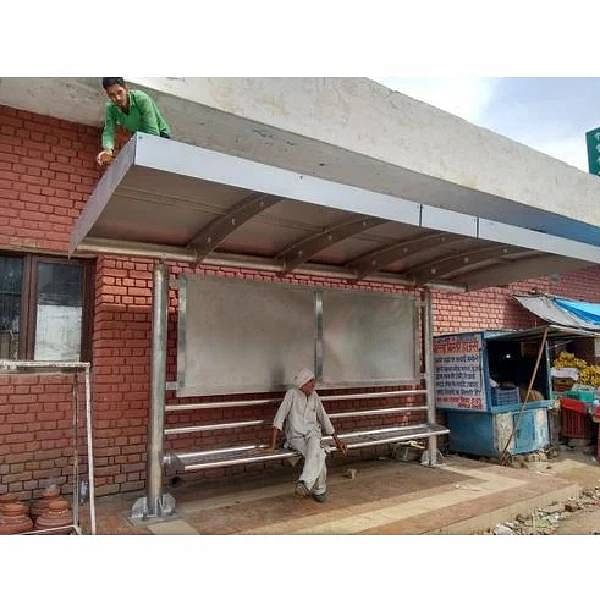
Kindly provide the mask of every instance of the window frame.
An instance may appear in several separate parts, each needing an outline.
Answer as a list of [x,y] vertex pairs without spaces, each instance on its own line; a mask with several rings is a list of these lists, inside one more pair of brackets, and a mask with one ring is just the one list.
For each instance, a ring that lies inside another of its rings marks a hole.
[[33,360],[35,344],[37,323],[37,283],[38,264],[43,263],[65,264],[69,265],[78,264],[82,266],[82,323],[80,361],[92,363],[92,344],[94,299],[93,295],[95,260],[74,258],[68,259],[60,256],[26,253],[22,253],[1,249],[0,254],[7,256],[23,258],[21,307],[18,356],[18,360]]

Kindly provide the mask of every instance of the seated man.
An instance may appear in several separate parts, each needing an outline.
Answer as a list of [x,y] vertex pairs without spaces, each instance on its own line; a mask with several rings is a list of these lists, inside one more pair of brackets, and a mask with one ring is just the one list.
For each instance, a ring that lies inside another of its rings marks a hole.
[[110,100],[106,105],[105,112],[105,122],[102,137],[103,151],[98,155],[97,160],[100,167],[111,162],[113,156],[115,129],[118,125],[133,133],[142,132],[170,139],[170,130],[169,126],[161,114],[154,100],[147,94],[140,90],[129,90],[121,77],[104,77],[103,82],[103,87]]
[[315,390],[315,375],[308,369],[304,368],[296,375],[295,382],[297,389],[289,389],[275,416],[270,451],[274,451],[276,444],[278,431],[286,424],[286,447],[299,451],[304,456],[304,465],[302,473],[296,487],[296,494],[306,497],[310,494],[317,502],[324,502],[326,498],[326,471],[325,460],[326,454],[321,445],[321,433],[323,429],[327,435],[332,435],[338,449],[345,455],[347,451],[345,444],[336,436],[334,429]]

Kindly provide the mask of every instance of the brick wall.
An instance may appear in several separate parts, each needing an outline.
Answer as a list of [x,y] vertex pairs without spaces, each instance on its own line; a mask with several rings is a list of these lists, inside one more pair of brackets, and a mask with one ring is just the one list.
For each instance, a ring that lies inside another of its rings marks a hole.
[[[93,161],[99,145],[97,129],[6,107],[0,105],[0,249],[31,249],[42,253],[65,254],[72,227],[100,175]],[[51,481],[60,485],[65,493],[70,493],[72,425],[72,375],[0,375],[0,493],[15,491],[24,499],[39,496],[40,491]]]
[[[17,375],[0,375],[0,493],[14,492],[24,499],[35,497],[50,483],[59,484],[64,494],[71,491],[73,467],[73,389],[74,375],[30,375],[21,374]],[[85,453],[84,440],[79,439],[80,453]],[[79,398],[83,400],[83,387],[78,384]],[[84,415],[82,403],[79,412],[80,424]],[[77,437],[81,437],[82,430],[80,429]],[[84,464],[81,471],[85,472]]]
[[438,293],[434,294],[435,333],[450,333],[480,329],[520,329],[544,324],[541,320],[537,319],[511,298],[516,294],[543,293],[600,303],[600,267],[590,267],[584,270],[555,277],[549,277],[523,282],[500,288],[490,288],[466,294],[458,294]]
[[99,175],[94,160],[99,144],[97,129],[0,106],[0,247],[10,248],[17,247],[37,248],[41,250],[62,252],[66,250],[72,226],[90,194]]
[[[152,261],[103,256],[97,259],[93,343],[93,385],[97,488],[99,494],[142,489],[145,473],[151,325]],[[94,162],[100,143],[97,129],[0,106],[0,249],[27,249],[65,254],[71,226],[85,204],[100,174]],[[15,490],[26,498],[37,493],[50,478],[57,478],[63,486],[68,486],[69,467],[67,447],[70,442],[70,392],[64,379],[46,375],[18,381],[12,376],[0,377],[0,491]],[[539,290],[600,302],[600,269],[592,268],[577,274],[538,280],[504,288],[495,288],[464,295],[436,293],[434,299],[436,333],[486,328],[521,328],[536,324],[534,319],[509,298],[512,293]],[[267,429],[249,428],[235,432],[216,432],[185,438],[169,440],[168,447],[206,447],[267,438]],[[260,411],[244,409],[226,414],[219,410],[167,417],[169,423],[210,422],[227,418],[270,418],[274,407]],[[245,269],[198,268],[199,273],[268,281],[281,279],[274,274]],[[177,295],[171,290],[168,347],[169,379],[175,378],[176,338],[175,315]],[[316,286],[354,287],[341,281],[322,277],[297,276],[284,278],[287,283]],[[363,401],[328,404],[329,411],[357,409],[367,406]],[[403,291],[391,285],[361,284],[356,287],[387,292]],[[171,264],[171,275],[192,271],[188,265]],[[244,469],[207,472],[212,478]],[[340,429],[357,427],[358,422],[340,421]],[[359,423],[372,426],[389,422],[389,418]],[[380,401],[377,406],[397,404],[398,400]],[[416,414],[401,416],[409,421],[421,418]],[[419,397],[405,400],[408,404],[422,401]],[[263,469],[264,465],[253,465],[245,470]]]

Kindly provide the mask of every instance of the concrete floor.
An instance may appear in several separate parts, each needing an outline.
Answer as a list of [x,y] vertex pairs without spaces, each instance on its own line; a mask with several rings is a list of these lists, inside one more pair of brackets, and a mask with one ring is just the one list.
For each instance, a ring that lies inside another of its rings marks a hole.
[[525,469],[512,469],[455,456],[445,458],[445,465],[432,469],[416,463],[404,463],[391,460],[358,462],[351,466],[359,471],[355,480],[345,478],[343,468],[330,470],[328,478],[329,498],[324,505],[293,495],[295,474],[292,469],[245,476],[235,481],[219,482],[189,483],[169,491],[177,498],[177,514],[166,522],[141,525],[131,524],[126,516],[137,495],[121,495],[97,499],[97,527],[100,534],[401,534],[447,533],[458,534],[480,533],[523,512],[576,496],[582,488],[597,485],[600,480],[600,467],[590,464],[589,459],[570,455],[547,463],[536,463]]

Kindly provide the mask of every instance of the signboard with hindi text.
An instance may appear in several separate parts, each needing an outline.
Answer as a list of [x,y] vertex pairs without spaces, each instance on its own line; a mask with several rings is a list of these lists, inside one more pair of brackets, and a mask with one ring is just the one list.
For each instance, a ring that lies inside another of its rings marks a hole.
[[483,367],[483,338],[481,332],[464,334],[440,336],[435,338],[433,343],[436,381],[436,407],[440,409],[458,409],[483,412],[487,410],[486,396]]

